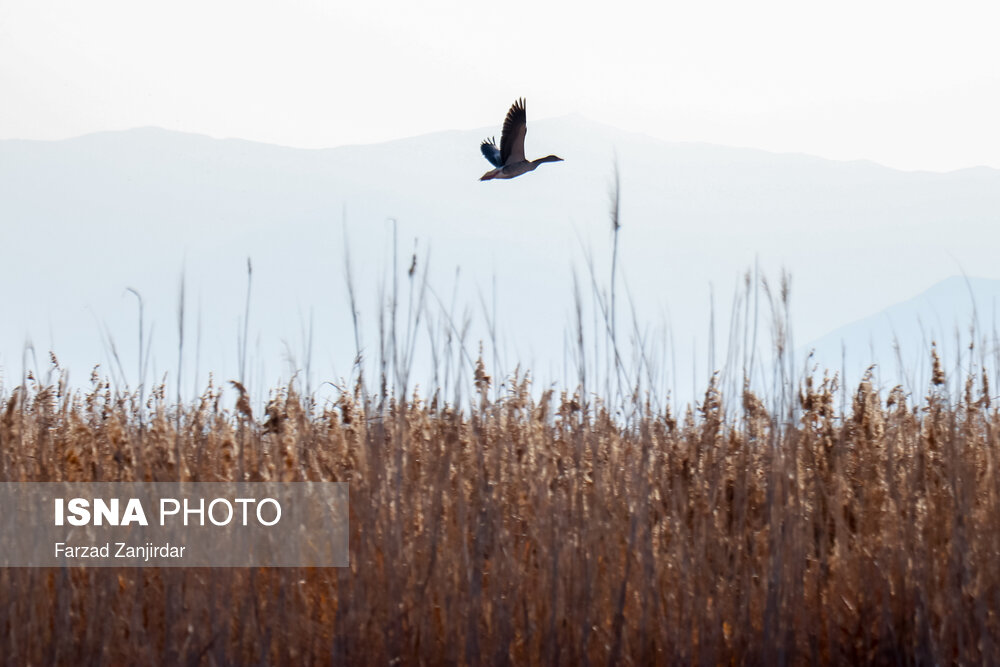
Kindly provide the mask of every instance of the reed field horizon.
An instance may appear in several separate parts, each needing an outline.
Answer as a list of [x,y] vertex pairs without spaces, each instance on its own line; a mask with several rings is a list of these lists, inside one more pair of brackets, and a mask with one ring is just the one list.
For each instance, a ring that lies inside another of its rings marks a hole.
[[[245,312],[237,339],[240,377],[213,379],[192,399],[164,380],[146,387],[142,316],[139,321],[139,383],[129,384],[122,360],[110,375],[95,368],[84,387],[71,384],[54,351],[44,369],[26,369],[17,384],[0,383],[0,481],[338,481],[350,484],[350,567],[229,569],[79,568],[0,570],[0,615],[6,664],[112,663],[260,664],[988,664],[1000,662],[1000,485],[996,484],[999,440],[997,341],[970,327],[968,355],[946,365],[933,344],[927,351],[929,378],[925,385],[883,387],[871,369],[857,385],[844,386],[839,370],[802,366],[792,343],[789,275],[772,282],[750,270],[733,302],[726,349],[709,348],[711,375],[692,402],[675,402],[668,351],[640,326],[617,266],[617,195],[612,197],[611,280],[601,282],[589,255],[585,274],[575,276],[574,313],[563,350],[576,376],[564,385],[535,386],[530,368],[501,366],[495,340],[468,340],[468,320],[428,285],[423,259],[398,260],[379,291],[378,346],[370,351],[361,344],[358,300],[347,252],[344,260],[356,345],[353,374],[326,384],[321,398],[303,353],[304,372],[275,387],[252,386],[246,369],[253,274],[248,260]],[[428,345],[434,379],[420,386],[411,367],[419,344]],[[183,278],[180,295],[177,376],[192,343],[184,340]]]

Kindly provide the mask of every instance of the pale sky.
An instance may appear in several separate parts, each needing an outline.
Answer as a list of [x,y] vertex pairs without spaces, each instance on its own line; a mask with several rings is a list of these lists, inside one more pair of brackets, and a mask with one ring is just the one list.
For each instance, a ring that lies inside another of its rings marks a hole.
[[271,1],[0,0],[0,138],[58,139],[97,131],[149,126],[303,147],[321,147],[383,141],[442,130],[498,126],[516,96],[528,97],[530,119],[577,112],[597,121],[675,141],[698,141],[813,154],[836,159],[869,159],[898,168],[944,170],[981,165],[1000,168],[1000,5],[994,2],[693,2],[670,3],[604,2],[598,10],[580,9],[589,3],[431,1],[334,3],[299,0]]

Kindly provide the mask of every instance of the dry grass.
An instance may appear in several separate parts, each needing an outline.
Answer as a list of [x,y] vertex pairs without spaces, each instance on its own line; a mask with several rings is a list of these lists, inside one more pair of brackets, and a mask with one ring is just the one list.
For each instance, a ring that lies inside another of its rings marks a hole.
[[340,569],[9,569],[0,571],[1,656],[7,664],[330,664],[844,664],[999,664],[1000,656],[1000,486],[997,474],[1000,416],[980,378],[970,379],[963,399],[951,403],[935,383],[917,410],[900,389],[880,396],[866,380],[855,390],[842,415],[834,381],[803,381],[795,421],[770,413],[753,393],[727,397],[710,387],[701,405],[679,417],[642,403],[626,424],[578,395],[533,394],[525,377],[513,377],[497,399],[480,361],[473,408],[458,411],[436,399],[381,402],[357,389],[344,391],[336,403],[318,407],[290,388],[276,392],[263,414],[253,415],[246,399],[232,412],[212,386],[192,405],[168,405],[161,388],[143,406],[136,395],[117,393],[96,376],[86,393],[30,380],[0,401],[0,480],[325,480],[351,483],[351,567]]

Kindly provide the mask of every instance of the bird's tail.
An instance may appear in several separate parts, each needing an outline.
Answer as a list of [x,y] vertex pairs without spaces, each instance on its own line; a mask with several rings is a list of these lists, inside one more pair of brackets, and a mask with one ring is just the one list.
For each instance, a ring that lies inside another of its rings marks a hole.
[[484,181],[490,180],[496,178],[497,174],[499,171],[498,169],[494,169],[484,174],[479,180]]

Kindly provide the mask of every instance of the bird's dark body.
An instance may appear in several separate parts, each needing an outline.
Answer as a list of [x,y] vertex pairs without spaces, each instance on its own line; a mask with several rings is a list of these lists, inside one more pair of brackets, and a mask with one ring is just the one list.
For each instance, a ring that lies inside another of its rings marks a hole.
[[504,122],[500,146],[496,146],[495,139],[485,140],[481,143],[481,151],[486,159],[496,167],[482,176],[479,180],[509,179],[534,170],[542,163],[560,161],[563,159],[553,155],[530,161],[526,160],[524,154],[524,141],[526,134],[526,108],[523,98],[516,101],[509,110]]

